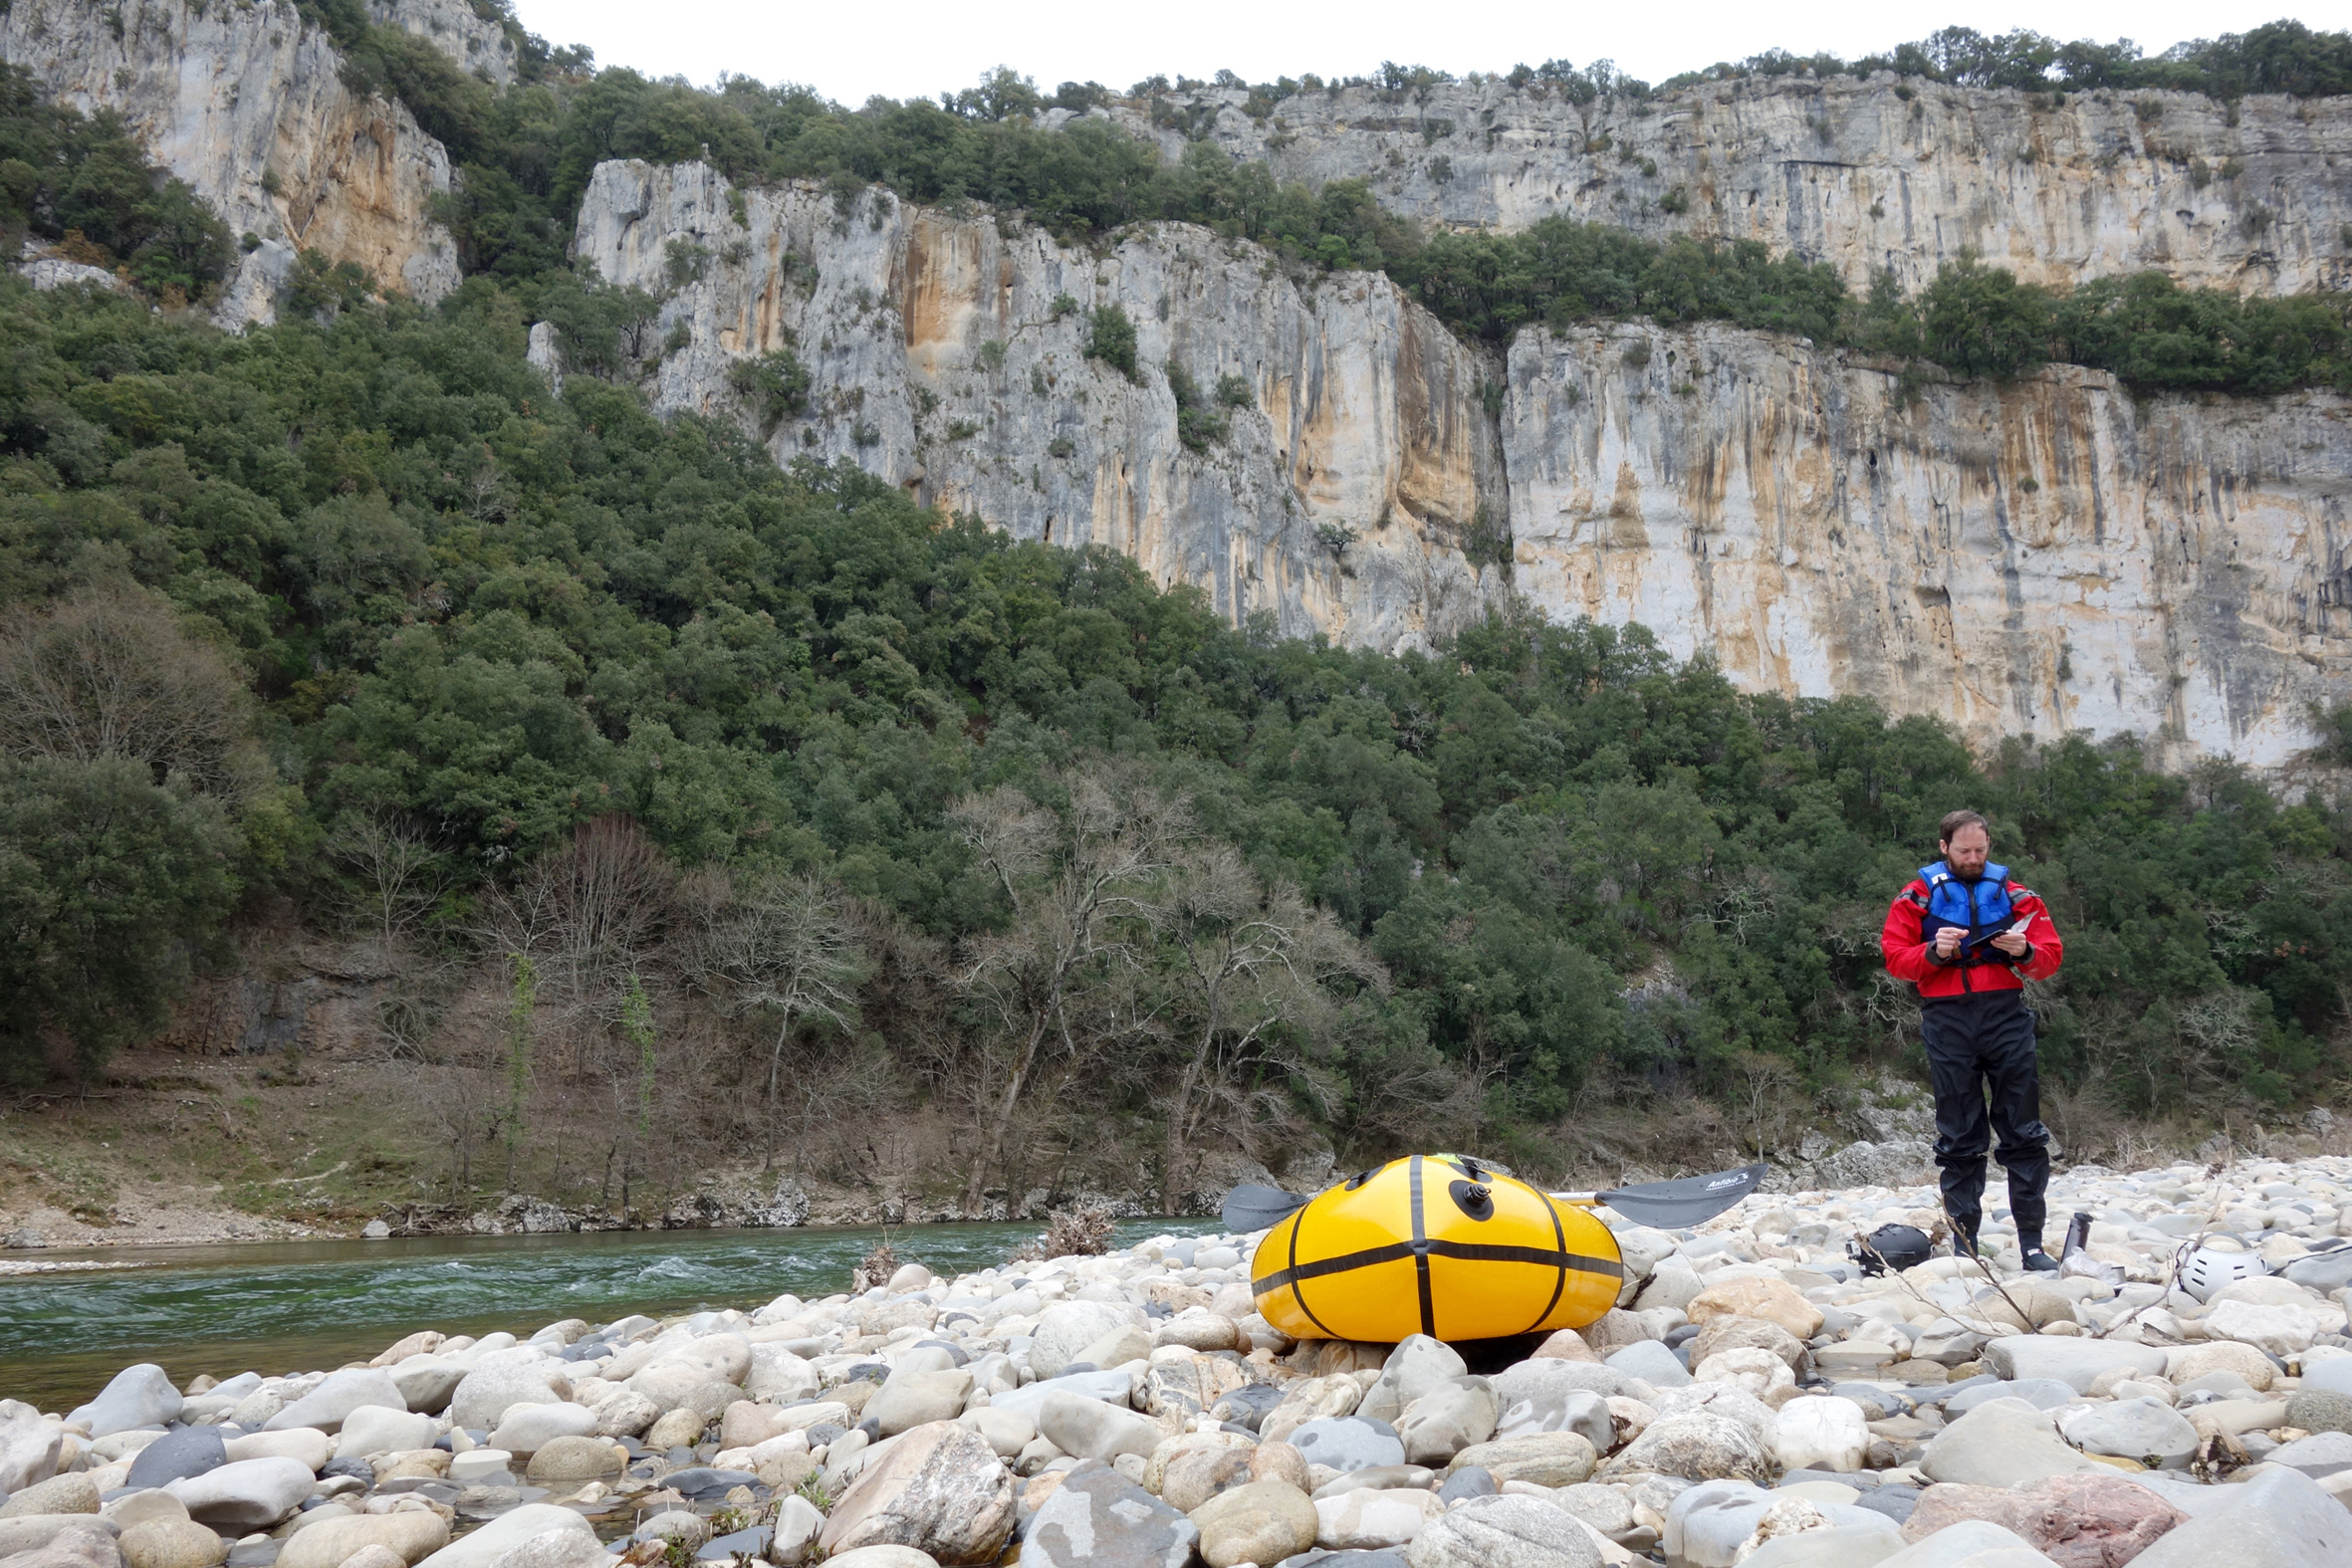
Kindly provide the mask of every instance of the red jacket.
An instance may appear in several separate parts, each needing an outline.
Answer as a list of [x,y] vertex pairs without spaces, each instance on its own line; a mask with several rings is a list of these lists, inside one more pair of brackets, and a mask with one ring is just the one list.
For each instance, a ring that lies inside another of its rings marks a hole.
[[2022,959],[2013,959],[1987,945],[1975,963],[1964,963],[1958,954],[1949,962],[1938,959],[1923,935],[1929,888],[1916,877],[1898,895],[1889,909],[1880,939],[1887,973],[1916,987],[1923,1002],[1954,999],[1973,994],[2021,989],[2024,979],[2043,980],[2057,973],[2062,961],[2063,943],[2042,900],[2012,878],[2007,884],[2014,915],[2031,921],[2025,932],[2030,947]]

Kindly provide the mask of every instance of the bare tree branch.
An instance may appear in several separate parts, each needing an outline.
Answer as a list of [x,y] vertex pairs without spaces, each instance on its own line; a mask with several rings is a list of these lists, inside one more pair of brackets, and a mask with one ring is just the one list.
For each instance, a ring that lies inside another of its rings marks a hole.
[[1006,786],[960,803],[949,811],[950,824],[997,883],[1009,917],[1002,930],[970,940],[960,957],[955,984],[982,1019],[972,1080],[974,1114],[982,1129],[968,1172],[964,1206],[967,1215],[981,1213],[989,1177],[1004,1175],[1013,1126],[1048,1056],[1058,1057],[1065,1069],[1105,1049],[1134,1020],[1133,1010],[1089,1007],[1118,977],[1144,968],[1151,889],[1194,830],[1189,804],[1161,792],[1131,760],[1098,760],[1057,771],[1039,786],[1053,806]]
[[245,796],[267,780],[268,766],[253,739],[246,680],[216,652],[184,634],[168,601],[126,582],[85,587],[42,616],[16,612],[0,621],[0,755],[91,762],[114,757],[136,760],[152,767],[158,783],[172,778],[201,792],[232,798]]
[[[813,878],[773,875],[752,882],[722,905],[707,940],[708,980],[722,989],[734,1012],[764,1014],[773,1028],[767,1075],[766,1168],[772,1171],[785,1057],[797,1031],[814,1022],[847,1034],[858,1022],[857,991],[872,972],[836,892]],[[804,1136],[822,1107],[815,1062],[800,1074],[804,1092],[801,1119]]]

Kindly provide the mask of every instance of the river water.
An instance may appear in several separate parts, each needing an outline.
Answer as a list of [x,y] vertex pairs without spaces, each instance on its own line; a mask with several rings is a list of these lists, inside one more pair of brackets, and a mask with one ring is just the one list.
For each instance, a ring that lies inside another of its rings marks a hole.
[[[710,1307],[754,1307],[788,1290],[811,1300],[847,1288],[851,1268],[885,1235],[880,1229],[615,1232],[503,1237],[432,1237],[45,1251],[15,1256],[46,1261],[92,1260],[114,1265],[105,1270],[0,1276],[0,1396],[62,1411],[89,1400],[121,1366],[157,1361],[179,1385],[202,1373],[224,1378],[248,1369],[270,1375],[329,1368],[371,1356],[415,1328],[479,1335],[502,1329],[524,1336],[568,1316],[598,1322],[639,1311],[654,1315]],[[996,1265],[1039,1232],[1034,1225],[936,1225],[889,1232],[896,1255],[946,1274]],[[1214,1220],[1122,1222],[1112,1243],[1124,1247],[1160,1234],[1192,1235],[1221,1230]]]

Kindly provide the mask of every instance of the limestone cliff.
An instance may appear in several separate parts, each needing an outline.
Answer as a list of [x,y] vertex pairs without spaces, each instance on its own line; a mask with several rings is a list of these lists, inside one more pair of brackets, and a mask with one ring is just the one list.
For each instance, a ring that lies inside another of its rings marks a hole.
[[[1717,327],[1671,332],[1639,325],[1522,336],[1505,364],[1488,361],[1375,275],[1294,281],[1256,251],[1180,225],[1137,232],[1097,252],[1059,247],[1039,232],[907,206],[871,191],[845,207],[811,187],[736,194],[706,167],[601,166],[580,217],[578,252],[613,281],[671,293],[647,339],[669,344],[652,375],[658,404],[746,422],[781,456],[848,457],[942,507],[970,510],[1022,537],[1119,548],[1166,581],[1198,582],[1228,616],[1271,610],[1282,628],[1387,649],[1428,644],[1513,589],[1554,613],[1650,624],[1678,654],[1710,649],[1742,687],[1812,697],[1867,692],[1894,710],[1944,716],[1981,743],[2017,733],[2152,736],[2172,762],[2225,753],[2273,769],[2310,744],[2308,706],[2352,691],[2352,408],[2332,393],[2256,400],[2129,397],[2103,373],[2060,366],[2006,385],[1955,381],[1792,339]],[[1204,386],[1237,373],[1256,399],[1206,453],[1185,448],[1162,365],[1174,359]],[[763,430],[729,376],[749,356],[788,345],[813,372],[809,411]],[[1084,357],[1088,311],[1119,303],[1137,323],[1142,385]],[[1511,574],[1465,560],[1466,543],[1499,540],[1509,520]]]
[[[669,298],[655,336],[691,335],[661,360],[653,391],[659,407],[750,420],[728,370],[748,357],[792,345],[816,378],[809,410],[769,435],[777,456],[849,457],[943,508],[972,511],[1021,538],[1115,547],[1164,582],[1198,582],[1230,617],[1270,611],[1282,629],[1386,649],[1423,645],[1472,616],[1501,578],[1467,564],[1461,548],[1485,514],[1498,530],[1508,502],[1497,433],[1479,393],[1501,373],[1378,275],[1345,274],[1300,284],[1273,267],[1263,252],[1184,225],[1128,234],[1098,252],[1060,247],[1041,232],[946,216],[871,190],[845,208],[815,186],[741,192],[744,223],[731,215],[729,185],[707,167],[611,162],[597,168],[578,223],[577,254],[613,282],[663,291],[674,264],[704,274]],[[1231,374],[1247,383],[1255,406],[1232,410],[1228,437],[1197,453],[1181,443],[1166,365],[1173,361],[1205,389]],[[1141,373],[1135,382],[1082,351],[1096,305],[1119,305],[1135,323]]]
[[515,42],[498,22],[482,17],[468,0],[368,0],[368,18],[378,26],[397,28],[432,43],[463,70],[502,90],[512,85],[518,73],[518,56]]
[[[2352,565],[2345,560],[2352,410],[2330,393],[2261,400],[2128,397],[2101,374],[2057,366],[2007,385],[1964,382],[1758,333],[1623,326],[1523,336],[1505,357],[1460,342],[1380,275],[1292,273],[1257,248],[1172,224],[1068,248],[1008,216],[960,215],[801,186],[737,191],[706,167],[607,163],[596,170],[575,234],[581,260],[664,301],[637,348],[657,406],[740,422],[782,458],[851,459],[939,508],[973,512],[1020,537],[1122,550],[1164,583],[1198,583],[1222,614],[1386,650],[1430,646],[1512,591],[1554,612],[1649,623],[1676,652],[1712,651],[1743,687],[1818,696],[1856,692],[1953,721],[1980,742],[2014,733],[2152,734],[2173,763],[2222,752],[2279,769],[2309,742],[2308,709],[2352,692]],[[1832,263],[1855,285],[1887,266],[1913,287],[1965,247],[2044,283],[2155,267],[2187,282],[2260,291],[2352,286],[2352,123],[2341,103],[1967,91],[1883,79],[1710,84],[1654,103],[1575,105],[1498,84],[1443,86],[1419,101],[1360,90],[1294,97],[1255,120],[1230,94],[1208,133],[1289,179],[1366,176],[1399,211],[1445,225],[1521,227],[1554,211],[1662,234],[1747,237]],[[255,240],[221,310],[229,322],[267,318],[295,251],[311,246],[429,301],[458,282],[453,248],[429,210],[451,179],[446,155],[401,107],[348,90],[332,43],[281,0],[20,0],[0,12],[0,52],[79,107],[118,109],[160,160]],[[369,0],[377,23],[405,27],[496,84],[513,80],[512,41],[462,0]],[[805,407],[763,408],[735,372],[790,347],[813,375]],[[1135,324],[1134,377],[1086,352],[1094,308],[1114,304]],[[1214,435],[1180,421],[1175,381],[1212,391],[1224,377],[1248,393]],[[553,332],[542,326],[532,355],[560,375]],[[1132,107],[1110,112],[1181,150]]]
[[132,0],[105,7],[85,0],[18,0],[0,13],[0,57],[30,70],[53,94],[83,110],[118,110],[150,153],[221,213],[233,233],[252,233],[260,242],[241,262],[220,312],[226,322],[271,318],[279,281],[299,250],[316,248],[333,261],[355,261],[384,285],[430,301],[458,283],[454,246],[428,213],[430,200],[449,188],[448,155],[397,103],[353,93],[340,79],[341,60],[328,37],[281,0]]
[[1939,714],[1988,745],[2003,735],[2141,734],[2175,765],[2213,754],[2278,768],[2311,743],[2308,708],[2352,692],[2352,405],[2328,392],[2259,400],[2131,397],[2103,372],[2056,365],[2012,383],[1904,379],[1901,366],[1718,326],[1683,332],[1627,327],[1521,336],[1512,352],[1503,442],[1513,495],[1517,586],[1553,614],[1647,623],[1679,655],[1711,650],[1740,686],[1800,696],[1873,695],[1895,711]]
[[[1363,88],[1289,97],[1261,120],[1243,113],[1241,92],[1199,96],[1214,112],[1209,137],[1239,157],[1264,160],[1285,181],[1364,177],[1392,210],[1453,227],[1519,229],[1554,213],[1664,235],[1752,239],[1833,265],[1853,287],[1889,266],[1909,291],[1966,247],[2029,281],[2055,285],[2154,267],[2188,284],[2279,292],[2352,285],[2352,117],[2344,101],[2254,97],[2231,106],[2183,93],[2043,95],[1902,82],[1884,73],[1867,80],[1761,79],[1683,89],[1647,105],[1612,99],[1581,106],[1496,82],[1435,87],[1424,102]],[[1124,108],[1115,116],[1179,156],[1184,136]]]

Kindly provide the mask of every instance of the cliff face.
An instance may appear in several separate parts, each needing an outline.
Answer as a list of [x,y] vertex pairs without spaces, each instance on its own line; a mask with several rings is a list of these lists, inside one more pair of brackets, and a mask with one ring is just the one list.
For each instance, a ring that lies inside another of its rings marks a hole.
[[221,213],[233,233],[252,233],[263,243],[244,256],[219,314],[229,324],[272,317],[278,284],[300,249],[318,249],[332,261],[355,261],[384,285],[430,302],[455,287],[460,278],[450,237],[429,218],[428,202],[450,185],[447,154],[397,103],[353,94],[340,79],[341,60],[325,33],[307,27],[290,4],[231,0],[131,0],[106,7],[80,0],[18,0],[0,14],[0,57],[30,70],[57,97],[85,111],[118,110],[157,162],[171,170]]
[[398,28],[433,44],[465,72],[476,75],[502,90],[515,82],[518,66],[516,46],[503,27],[478,15],[468,0],[368,0],[368,17],[378,26]]
[[[2261,400],[2127,397],[2100,374],[2057,366],[2009,385],[1970,384],[1754,333],[1624,327],[1522,336],[1505,360],[1460,342],[1377,274],[1293,278],[1262,251],[1178,224],[1141,229],[1094,249],[1061,247],[1031,227],[800,187],[738,192],[706,167],[609,163],[596,170],[575,237],[581,260],[665,301],[642,344],[658,406],[737,421],[789,458],[850,459],[939,508],[972,512],[1020,537],[1122,550],[1164,583],[1198,583],[1222,614],[1386,650],[1433,645],[1510,591],[1560,614],[1646,622],[1677,652],[1711,651],[1743,687],[1815,697],[1856,692],[1953,721],[1980,743],[2016,733],[2151,734],[2174,763],[2218,753],[2282,768],[2309,742],[2308,708],[2352,690],[2352,565],[2345,560],[2352,411],[2327,393]],[[1361,90],[1291,98],[1260,122],[1229,102],[1210,130],[1228,149],[1308,182],[1367,175],[1393,207],[1440,224],[1518,228],[1556,211],[1658,234],[1751,238],[1833,263],[1857,287],[1886,266],[1912,287],[1965,248],[2049,284],[2155,266],[2187,282],[2260,291],[2352,286],[2352,124],[2339,104],[1974,92],[1879,79],[1713,84],[1637,109],[1455,84],[1416,102]],[[119,110],[156,157],[258,240],[221,310],[228,322],[267,318],[297,249],[313,246],[428,301],[457,284],[454,251],[428,205],[450,183],[446,154],[399,106],[346,90],[332,44],[278,0],[20,0],[0,13],[0,52],[81,108]],[[499,84],[513,79],[512,43],[461,0],[370,0],[370,9]],[[791,347],[813,375],[806,407],[766,408],[737,372]],[[1087,354],[1094,308],[1114,304],[1135,326],[1134,378]],[[1169,366],[1212,399],[1222,378],[1248,395],[1181,420]],[[533,356],[561,374],[552,333],[539,329]]]
[[[725,181],[705,168],[612,163],[598,169],[578,229],[579,253],[614,282],[672,293],[647,338],[675,342],[654,373],[659,405],[746,422],[781,456],[847,457],[941,507],[972,511],[1021,537],[1116,547],[1166,581],[1198,582],[1227,616],[1272,610],[1280,627],[1387,649],[1427,645],[1513,589],[1557,615],[1648,623],[1676,653],[1712,651],[1741,687],[1812,697],[1866,692],[1896,711],[1938,714],[1982,744],[2019,733],[2152,736],[2172,763],[2218,753],[2276,768],[2310,744],[2307,705],[2341,697],[2352,681],[2352,407],[2330,393],[2257,400],[2128,397],[2105,374],[2060,366],[2007,385],[1902,377],[1902,366],[1736,329],[1619,327],[1520,337],[1505,365],[1488,362],[1376,276],[1294,284],[1253,251],[1179,225],[1134,234],[1098,255],[866,194],[845,210],[819,190],[745,192],[739,225]],[[809,411],[764,430],[729,375],[746,358],[790,344],[814,375]],[[1256,400],[1204,454],[1184,447],[1163,365],[1174,359],[1205,388],[1234,373]],[[1141,386],[1083,355],[1090,309],[1114,302],[1137,324]],[[1507,519],[1514,542],[1510,576],[1464,558]]]
[[[1752,239],[1833,265],[1853,287],[1889,266],[1909,291],[1966,248],[2029,281],[2055,285],[2154,267],[2185,283],[2272,293],[2352,284],[2352,121],[2343,102],[2256,97],[2233,107],[2180,93],[2042,95],[1945,87],[1880,75],[1868,80],[1763,79],[1686,89],[1644,106],[1610,100],[1580,107],[1502,84],[1439,86],[1424,101],[1362,89],[1293,96],[1261,122],[1241,112],[1242,93],[1223,93],[1210,135],[1235,156],[1264,161],[1285,181],[1364,177],[1392,210],[1455,227],[1518,230],[1554,213],[1649,234]],[[1184,137],[1123,109],[1116,117],[1178,156]]]
[[2311,744],[2307,709],[2352,690],[2352,407],[2330,393],[2267,400],[2131,399],[2105,373],[2060,365],[2012,383],[1931,381],[1908,394],[1898,366],[1721,327],[1674,333],[1631,327],[1522,336],[1512,351],[1504,446],[1512,485],[1517,586],[1553,614],[1649,624],[1677,654],[1712,651],[1742,688],[1800,696],[1873,695],[1895,711],[1939,714],[1987,745],[2003,735],[2142,734],[2174,765],[2215,754],[2275,768]]
[[[1021,538],[1115,547],[1164,582],[1197,582],[1231,618],[1271,611],[1281,629],[1388,649],[1426,644],[1474,615],[1501,578],[1467,564],[1461,548],[1484,514],[1498,531],[1509,504],[1497,429],[1479,395],[1500,373],[1377,275],[1349,274],[1301,287],[1268,265],[1264,253],[1182,225],[1132,235],[1098,253],[1062,248],[1035,229],[1006,234],[988,219],[959,220],[869,191],[846,209],[814,187],[742,192],[745,223],[731,216],[728,183],[706,167],[611,163],[597,168],[579,222],[577,253],[613,282],[664,291],[673,265],[703,273],[668,300],[655,336],[692,335],[662,359],[654,388],[659,407],[753,421],[728,372],[747,357],[793,345],[816,379],[808,411],[766,432],[778,457],[849,458],[945,509],[972,511]],[[1198,452],[1183,445],[1165,365],[1176,362],[1209,394],[1229,374],[1247,384],[1253,406],[1229,409],[1230,433]],[[1135,324],[1138,382],[1084,353],[1095,306],[1118,305]]]

